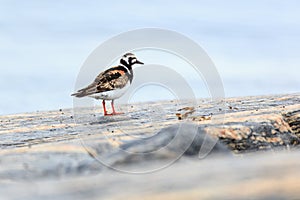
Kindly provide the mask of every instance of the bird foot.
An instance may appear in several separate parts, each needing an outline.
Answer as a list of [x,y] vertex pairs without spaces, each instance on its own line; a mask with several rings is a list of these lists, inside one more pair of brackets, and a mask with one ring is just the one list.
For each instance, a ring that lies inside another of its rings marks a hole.
[[118,115],[125,114],[122,112],[113,112],[111,113],[105,113],[104,116],[109,116]]

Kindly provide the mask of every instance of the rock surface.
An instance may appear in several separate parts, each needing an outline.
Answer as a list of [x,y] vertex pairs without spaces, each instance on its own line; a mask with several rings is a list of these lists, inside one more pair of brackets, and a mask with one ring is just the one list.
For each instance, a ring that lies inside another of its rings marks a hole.
[[149,198],[181,199],[185,197],[189,199],[250,199],[297,199],[300,195],[298,188],[300,188],[300,157],[300,94],[283,95],[232,98],[215,102],[205,99],[198,100],[196,106],[187,101],[179,103],[171,101],[124,105],[127,114],[113,117],[103,117],[93,109],[79,108],[73,113],[71,109],[61,109],[57,111],[39,112],[0,116],[0,199],[33,199],[50,198],[63,199],[86,198],[97,199],[101,198],[112,199],[129,198],[134,199]]

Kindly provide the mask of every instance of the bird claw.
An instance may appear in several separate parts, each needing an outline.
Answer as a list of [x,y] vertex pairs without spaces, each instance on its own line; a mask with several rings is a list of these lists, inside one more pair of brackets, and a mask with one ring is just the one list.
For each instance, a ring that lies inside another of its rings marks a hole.
[[104,116],[110,116],[117,115],[121,115],[125,113],[121,112],[111,112],[113,113],[108,113],[110,114],[106,113],[105,112]]

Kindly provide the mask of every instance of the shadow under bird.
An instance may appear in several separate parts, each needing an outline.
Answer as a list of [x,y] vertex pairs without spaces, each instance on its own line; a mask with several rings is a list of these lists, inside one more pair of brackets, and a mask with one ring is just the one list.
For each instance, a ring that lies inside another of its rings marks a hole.
[[[143,62],[139,61],[133,53],[125,53],[122,57],[118,66],[111,67],[103,72],[101,72],[91,84],[84,88],[79,90],[75,93],[70,96],[80,97],[79,98],[88,96],[97,99],[97,100],[102,99],[102,103],[104,112],[104,116],[111,115],[124,114],[115,111],[114,104],[114,100],[120,98],[128,89],[132,82],[133,78],[133,71],[132,67],[136,64],[144,64]],[[112,113],[108,114],[106,108],[105,104],[105,100],[111,100]]]

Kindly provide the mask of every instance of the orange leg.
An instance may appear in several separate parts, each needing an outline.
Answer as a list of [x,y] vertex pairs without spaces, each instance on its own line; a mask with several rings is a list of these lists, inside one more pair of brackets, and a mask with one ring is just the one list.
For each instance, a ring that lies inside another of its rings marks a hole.
[[111,101],[111,105],[113,112],[110,114],[114,115],[125,114],[121,112],[116,112],[114,106],[114,100]]
[[107,112],[105,104],[105,100],[103,100],[102,103],[104,112],[104,116],[108,115]]
[[116,112],[114,106],[114,100],[112,100],[111,104],[112,110],[113,112],[109,114],[107,112],[105,104],[105,100],[103,100],[102,103],[104,112],[104,116],[110,116],[114,115],[125,114],[121,112]]

